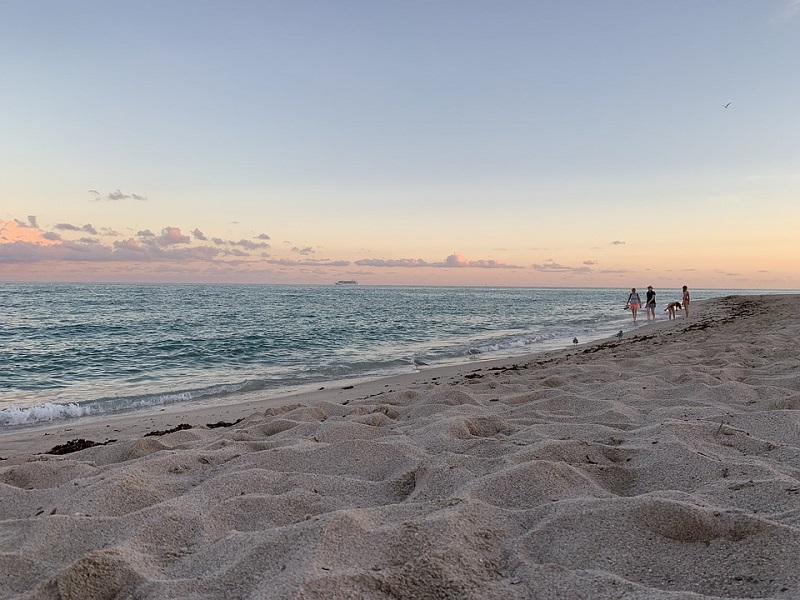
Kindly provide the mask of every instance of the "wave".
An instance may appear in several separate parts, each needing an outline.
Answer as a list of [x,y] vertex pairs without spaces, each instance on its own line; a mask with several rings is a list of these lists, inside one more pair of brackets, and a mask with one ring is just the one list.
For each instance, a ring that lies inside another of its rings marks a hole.
[[45,402],[29,406],[10,405],[0,410],[0,427],[24,426],[91,416],[101,416],[180,403],[205,402],[237,394],[266,390],[288,393],[304,386],[329,385],[356,379],[385,377],[402,373],[404,369],[422,364],[433,367],[475,358],[479,355],[486,360],[496,353],[521,354],[533,351],[532,347],[543,350],[554,344],[560,344],[565,335],[562,331],[538,334],[488,339],[484,343],[475,345],[446,345],[441,349],[417,352],[408,348],[393,357],[385,357],[381,360],[354,361],[346,363],[336,362],[293,370],[291,374],[284,372],[269,378],[253,378],[233,383],[215,384],[204,387],[145,394],[135,394],[105,397],[77,402]]
[[159,394],[153,394],[104,398],[81,402],[61,403],[48,402],[27,407],[10,406],[0,410],[0,426],[28,425],[45,422],[91,416],[96,416],[185,402],[199,401],[221,396],[264,388],[253,380],[235,384],[223,384],[200,389],[178,391]]

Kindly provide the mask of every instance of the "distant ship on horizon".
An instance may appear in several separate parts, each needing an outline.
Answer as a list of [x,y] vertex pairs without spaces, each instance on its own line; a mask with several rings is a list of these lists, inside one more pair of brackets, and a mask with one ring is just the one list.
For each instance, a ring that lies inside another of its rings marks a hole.
[[355,280],[340,280],[335,283],[335,285],[358,285],[358,282]]

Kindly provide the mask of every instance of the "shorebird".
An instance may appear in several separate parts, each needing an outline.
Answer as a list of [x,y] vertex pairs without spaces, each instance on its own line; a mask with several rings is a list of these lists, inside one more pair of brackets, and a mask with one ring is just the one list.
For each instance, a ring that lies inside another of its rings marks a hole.
[[428,363],[416,358],[415,357],[412,361],[412,362],[415,367],[424,366],[428,366]]
[[573,340],[573,344],[577,345],[578,344],[578,340],[576,336]]
[[730,106],[731,102],[726,103],[728,104],[723,105],[723,108],[727,108],[726,109]]
[[623,332],[621,329],[616,335],[617,338],[621,339],[623,336]]

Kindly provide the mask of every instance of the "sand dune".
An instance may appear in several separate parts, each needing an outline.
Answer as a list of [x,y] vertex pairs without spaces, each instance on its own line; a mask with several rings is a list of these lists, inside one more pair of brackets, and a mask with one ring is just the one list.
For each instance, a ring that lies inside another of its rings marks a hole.
[[[243,421],[210,429],[201,423],[232,416],[223,410],[71,424],[47,431],[0,435],[0,598],[128,598],[479,599],[574,599],[799,598],[800,590],[800,295],[725,298],[701,303],[693,318],[667,322],[616,339],[520,360],[422,372],[414,376],[239,407]],[[58,456],[42,453],[68,437],[113,442]],[[171,429],[179,418],[195,426],[171,433],[143,437],[142,428]]]

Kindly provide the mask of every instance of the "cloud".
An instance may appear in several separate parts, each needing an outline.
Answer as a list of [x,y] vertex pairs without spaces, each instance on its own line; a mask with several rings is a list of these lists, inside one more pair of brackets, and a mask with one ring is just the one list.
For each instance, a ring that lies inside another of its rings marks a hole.
[[433,266],[421,259],[393,259],[389,260],[379,259],[362,259],[355,261],[355,264],[359,266],[384,267],[422,267]]
[[598,261],[594,260],[586,260],[581,263],[588,266],[597,265],[598,263]]
[[611,245],[625,245],[626,242],[617,240],[610,242]]
[[146,252],[146,247],[139,241],[133,238],[128,238],[128,239],[119,241],[115,241],[113,244],[114,248],[123,251],[137,252],[142,253]]
[[520,269],[524,267],[512,264],[506,264],[502,262],[493,260],[477,260],[475,261],[469,261],[467,265],[469,267],[475,268],[494,269]]
[[109,193],[104,196],[95,190],[88,190],[95,197],[94,201],[98,202],[102,200],[116,202],[133,199],[139,201],[146,201],[147,197],[135,193],[129,194],[124,193],[119,189]]
[[64,231],[80,231],[88,233],[92,235],[97,235],[97,230],[90,224],[86,224],[82,226],[78,226],[68,223],[59,223],[54,225],[54,229]]
[[552,272],[575,273],[581,274],[586,273],[591,273],[592,269],[586,266],[580,267],[572,267],[549,261],[542,264],[532,264],[531,267],[535,270],[542,272]]
[[21,241],[0,244],[0,264],[19,263],[28,263],[39,262],[49,260],[55,260],[59,257],[52,253],[53,246],[45,246],[40,243]]
[[626,274],[631,272],[630,270],[626,269],[601,269],[597,271],[596,272],[596,273],[603,274]]
[[494,260],[469,260],[464,256],[458,253],[454,253],[441,262],[428,262],[422,259],[362,259],[355,262],[357,266],[385,267],[418,268],[422,267],[441,268],[483,268],[490,269],[494,268],[503,269],[519,269],[524,268],[518,265],[510,265]]
[[223,251],[224,255],[227,255],[241,257],[248,257],[251,255],[250,254],[244,251],[237,248],[233,248],[233,249]]
[[155,244],[162,247],[181,244],[189,244],[191,241],[190,237],[182,233],[180,228],[168,226],[162,229],[161,234],[157,236],[149,229],[139,231],[135,234],[140,240],[146,244]]
[[[110,246],[99,243],[96,238],[85,237],[77,241],[63,241],[57,233],[46,234],[15,222],[11,222],[16,231],[27,231],[30,241],[0,245],[0,262],[39,262],[60,260],[89,262],[114,261],[140,262],[193,261],[215,261],[218,265],[233,268],[266,264],[284,267],[315,268],[348,267],[353,263],[347,260],[270,258],[266,252],[262,252],[261,257],[252,257],[250,252],[259,249],[269,249],[269,244],[245,239],[226,242],[218,238],[211,238],[220,248],[208,246],[190,246],[191,239],[177,227],[165,227],[158,236],[148,229],[142,230],[132,237],[116,240]],[[442,268],[485,268],[520,269],[518,265],[508,265],[495,260],[468,260],[463,254],[453,253],[440,262],[428,262],[422,259],[365,259],[357,261],[356,265],[367,267]],[[292,251],[306,256],[314,253],[313,247],[294,247]],[[64,231],[76,231],[79,227],[69,224],[61,224]],[[226,257],[252,260],[225,260]]]
[[[252,239],[229,240],[213,237],[209,239],[205,233],[196,228],[185,235],[180,227],[168,226],[155,233],[153,229],[132,230],[124,236],[107,228],[100,228],[104,235],[114,236],[113,240],[97,238],[97,229],[90,224],[81,225],[67,222],[56,223],[53,231],[46,232],[39,229],[36,217],[32,216],[26,220],[0,221],[0,263],[77,261],[82,262],[124,262],[157,263],[203,262],[212,263],[219,272],[245,269],[249,272],[259,268],[269,269],[273,265],[289,268],[320,269],[348,267],[354,264],[348,260],[321,259],[312,257],[319,248],[311,246],[287,246],[281,254],[294,253],[298,258],[271,257],[268,234],[263,233]],[[505,269],[520,269],[525,267],[507,264],[493,259],[470,260],[461,253],[453,253],[440,261],[430,262],[420,258],[380,259],[363,259],[354,263],[362,267],[392,268]],[[65,235],[74,234],[84,235],[76,240],[64,239],[61,232]]]
[[[144,243],[134,238],[113,242],[115,258],[119,260],[150,261],[166,260],[171,261],[210,261],[220,253],[218,249],[205,246],[200,246],[191,248],[165,249],[159,244]],[[165,228],[169,230],[178,228]]]
[[[158,237],[148,229],[140,231],[133,237],[115,241],[110,245],[102,243],[96,238],[85,236],[76,241],[64,240],[59,233],[43,231],[32,226],[37,224],[35,218],[24,222],[18,220],[0,221],[0,264],[70,261],[93,262],[210,262],[224,255],[220,249],[208,246],[176,247],[188,245],[191,240],[177,227],[164,227]],[[57,229],[68,232],[80,231],[95,232],[95,228],[90,225],[78,226],[68,223],[59,223]],[[245,252],[237,251],[233,254],[247,256]],[[230,266],[224,261],[218,261],[219,265]],[[247,263],[254,264],[254,260]]]
[[452,254],[446,258],[444,262],[447,266],[456,267],[463,267],[468,266],[468,262],[465,256],[458,254]]
[[36,217],[32,215],[29,215],[26,222],[19,219],[14,219],[18,226],[22,228],[30,228],[39,229],[36,221]]
[[455,253],[446,258],[443,263],[435,263],[431,266],[441,267],[474,268],[499,268],[504,269],[509,268],[513,269],[522,268],[516,265],[508,265],[499,261],[493,260],[469,260],[463,255]]
[[11,244],[19,242],[27,242],[46,246],[59,243],[53,240],[50,240],[44,237],[44,232],[38,229],[33,228],[27,223],[15,219],[10,221],[0,221],[0,245]]
[[78,242],[51,241],[47,244],[40,242],[17,241],[12,243],[0,244],[0,264],[22,263],[57,262],[63,261],[100,262],[125,259],[123,255],[113,252],[110,247],[102,245],[94,245]]
[[253,242],[249,240],[242,239],[237,242],[235,241],[229,241],[228,243],[233,246],[239,246],[248,250],[254,250],[260,248],[270,249],[270,245],[265,242]]
[[[23,227],[15,221],[0,222],[0,263],[23,263],[57,261],[107,262],[116,261],[131,261],[152,262],[165,261],[188,262],[199,261],[208,262],[213,260],[222,253],[219,249],[207,246],[180,248],[172,247],[177,245],[188,244],[190,240],[176,227],[164,228],[160,236],[146,235],[114,241],[111,246],[99,243],[96,238],[84,237],[77,241],[64,241],[59,234],[54,232],[44,232],[27,226]],[[147,234],[150,230],[146,230],[138,234]],[[68,227],[67,231],[75,230]]]
[[351,265],[350,261],[333,261],[325,259],[319,260],[303,260],[281,259],[270,259],[265,261],[270,264],[274,264],[284,266],[324,266],[329,267],[333,266],[338,267],[343,267]]
[[192,241],[189,236],[183,235],[179,227],[165,227],[162,231],[161,235],[156,239],[156,243],[161,247],[182,244],[188,244]]
[[218,249],[207,246],[197,246],[199,247],[189,248],[173,249],[165,252],[164,256],[171,260],[178,260],[182,261],[186,260],[203,261],[212,261],[220,252]]

